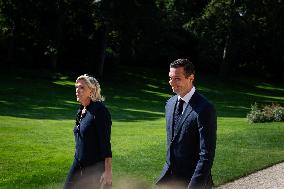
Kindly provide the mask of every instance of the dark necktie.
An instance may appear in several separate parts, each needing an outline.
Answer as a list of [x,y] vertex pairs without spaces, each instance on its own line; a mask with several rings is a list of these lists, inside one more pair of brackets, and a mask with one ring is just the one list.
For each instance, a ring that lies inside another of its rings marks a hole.
[[177,103],[174,114],[174,118],[173,131],[172,133],[174,137],[174,134],[176,131],[177,124],[180,119],[182,115],[184,101],[180,98],[178,102]]

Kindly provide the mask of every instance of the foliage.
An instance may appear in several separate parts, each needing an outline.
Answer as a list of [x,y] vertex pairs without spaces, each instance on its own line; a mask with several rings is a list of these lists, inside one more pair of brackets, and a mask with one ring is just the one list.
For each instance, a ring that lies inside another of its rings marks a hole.
[[284,121],[284,107],[278,104],[266,105],[265,105],[262,107],[256,103],[252,105],[251,106],[251,111],[247,114],[247,118],[250,123],[270,122],[273,121]]
[[0,32],[1,62],[35,68],[56,69],[67,71],[78,70],[82,72],[89,70],[95,74],[105,61],[108,68],[115,64],[146,65],[162,65],[167,67],[169,62],[179,57],[189,57],[198,67],[208,71],[216,72],[235,73],[256,72],[268,77],[283,77],[284,15],[284,2],[280,0],[262,0],[258,1],[252,0],[155,0],[126,0],[122,1],[106,0],[88,0],[84,1],[70,0],[55,0],[51,1],[35,0],[24,1],[18,0],[0,0]]
[[227,74],[233,71],[259,72],[267,76],[272,72],[276,75],[281,76],[283,70],[281,65],[283,64],[283,46],[284,42],[283,33],[283,19],[284,5],[283,1],[274,0],[272,1],[258,1],[250,0],[246,1],[238,0],[212,0],[207,6],[199,17],[190,19],[185,26],[187,30],[195,32],[200,42],[198,48],[198,52],[200,52],[199,59],[204,67],[209,68],[213,71],[218,67],[219,72],[223,66],[228,66]]
[[231,18],[233,13],[232,12],[232,4],[230,0],[213,0],[206,6],[204,10],[199,17],[195,18],[191,18],[184,26],[188,31],[192,31],[196,35],[199,40],[199,60],[202,64],[201,67],[206,67],[212,71],[216,69],[222,61],[222,55],[226,40],[226,36],[229,35],[229,30],[232,26]]

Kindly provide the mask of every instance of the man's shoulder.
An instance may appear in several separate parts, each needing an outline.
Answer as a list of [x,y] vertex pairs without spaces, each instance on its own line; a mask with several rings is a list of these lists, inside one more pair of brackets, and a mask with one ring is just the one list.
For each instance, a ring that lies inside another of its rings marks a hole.
[[193,98],[193,100],[201,102],[200,101],[207,103],[210,103],[208,99],[202,94],[198,91],[195,91],[195,92],[192,98]]
[[167,100],[167,104],[170,103],[175,102],[177,99],[178,97],[179,96],[175,95],[173,96]]
[[204,107],[202,108],[207,107],[214,107],[214,105],[202,94],[197,91],[196,91],[193,96],[192,99],[192,104],[193,106]]
[[197,91],[193,97],[193,99],[192,104],[193,108],[197,114],[199,114],[203,112],[207,112],[208,114],[208,110],[210,112],[215,112],[215,108],[214,106],[205,96],[198,92]]
[[102,101],[94,101],[96,102],[92,102],[90,108],[89,106],[89,111],[93,113],[99,112],[102,111],[107,111],[107,109]]
[[176,100],[178,97],[178,95],[174,95],[172,96],[167,100],[169,101]]

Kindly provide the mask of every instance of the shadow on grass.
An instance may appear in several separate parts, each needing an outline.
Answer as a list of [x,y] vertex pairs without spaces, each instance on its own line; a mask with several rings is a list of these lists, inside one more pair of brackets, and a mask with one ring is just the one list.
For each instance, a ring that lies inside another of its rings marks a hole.
[[0,115],[18,117],[26,118],[43,119],[69,119],[74,117],[76,104],[73,99],[74,99],[74,92],[73,87],[69,86],[59,86],[51,80],[35,79],[16,77],[4,82],[2,78],[1,81],[2,88],[0,90]]
[[[51,119],[55,120],[66,119],[73,119],[78,106],[78,104],[75,99],[75,95],[74,82],[69,80],[57,80],[37,78],[38,79],[32,79],[28,77],[15,77],[8,80],[1,79],[0,100],[0,115],[4,116],[8,116],[37,119]],[[129,74],[125,74],[126,79],[131,79],[127,84],[126,82],[119,84],[114,79],[101,83],[103,94],[106,98],[105,104],[109,109],[112,115],[113,121],[129,121],[150,120],[159,118],[163,116],[164,104],[168,96],[164,94],[165,89],[160,87],[161,82],[156,81],[149,79],[145,81],[149,84],[144,84],[144,80],[134,79]],[[152,86],[151,82],[156,82],[156,84]]]
[[[130,121],[151,120],[160,118],[164,116],[164,106],[166,101],[172,94],[172,93],[167,81],[167,73],[161,73],[161,71],[149,70],[144,68],[133,70],[119,70],[110,76],[106,77],[101,84],[103,94],[106,98],[105,104],[109,109],[112,115],[113,121]],[[5,74],[0,76],[1,80],[0,99],[0,115],[26,118],[43,119],[73,119],[78,105],[75,99],[75,92],[72,80],[55,80],[44,78],[32,79],[28,77],[9,77],[9,80],[5,79]],[[197,75],[197,89],[215,105],[217,110],[218,116],[225,117],[245,117],[251,106],[254,102],[265,103],[269,103],[273,102],[284,103],[284,90],[279,86],[272,85],[268,83],[250,82],[244,79],[236,80],[222,80],[212,76],[201,76]]]
[[262,104],[266,104],[277,103],[284,104],[284,90],[283,86],[275,84],[270,84],[255,80],[256,81],[250,81],[252,80],[247,78],[235,79],[230,79],[224,80],[217,77],[207,76],[201,76],[200,81],[198,81],[198,89],[216,106],[218,116],[223,117],[246,117],[246,114],[250,111],[251,105],[256,102]]

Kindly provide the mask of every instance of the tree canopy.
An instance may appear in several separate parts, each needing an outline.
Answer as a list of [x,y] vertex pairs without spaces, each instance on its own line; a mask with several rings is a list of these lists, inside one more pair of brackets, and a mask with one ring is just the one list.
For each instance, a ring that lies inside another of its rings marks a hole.
[[256,73],[268,76],[283,77],[284,43],[283,33],[284,5],[283,0],[261,0],[257,1],[251,0],[126,0],[122,1],[108,0],[55,0],[51,1],[35,0],[0,0],[0,47],[1,63],[16,67],[41,68],[59,71],[68,71],[77,70],[102,75],[108,66],[119,64],[154,66],[166,66],[174,59],[184,57],[189,58],[202,70],[219,74],[224,76],[234,73]]

